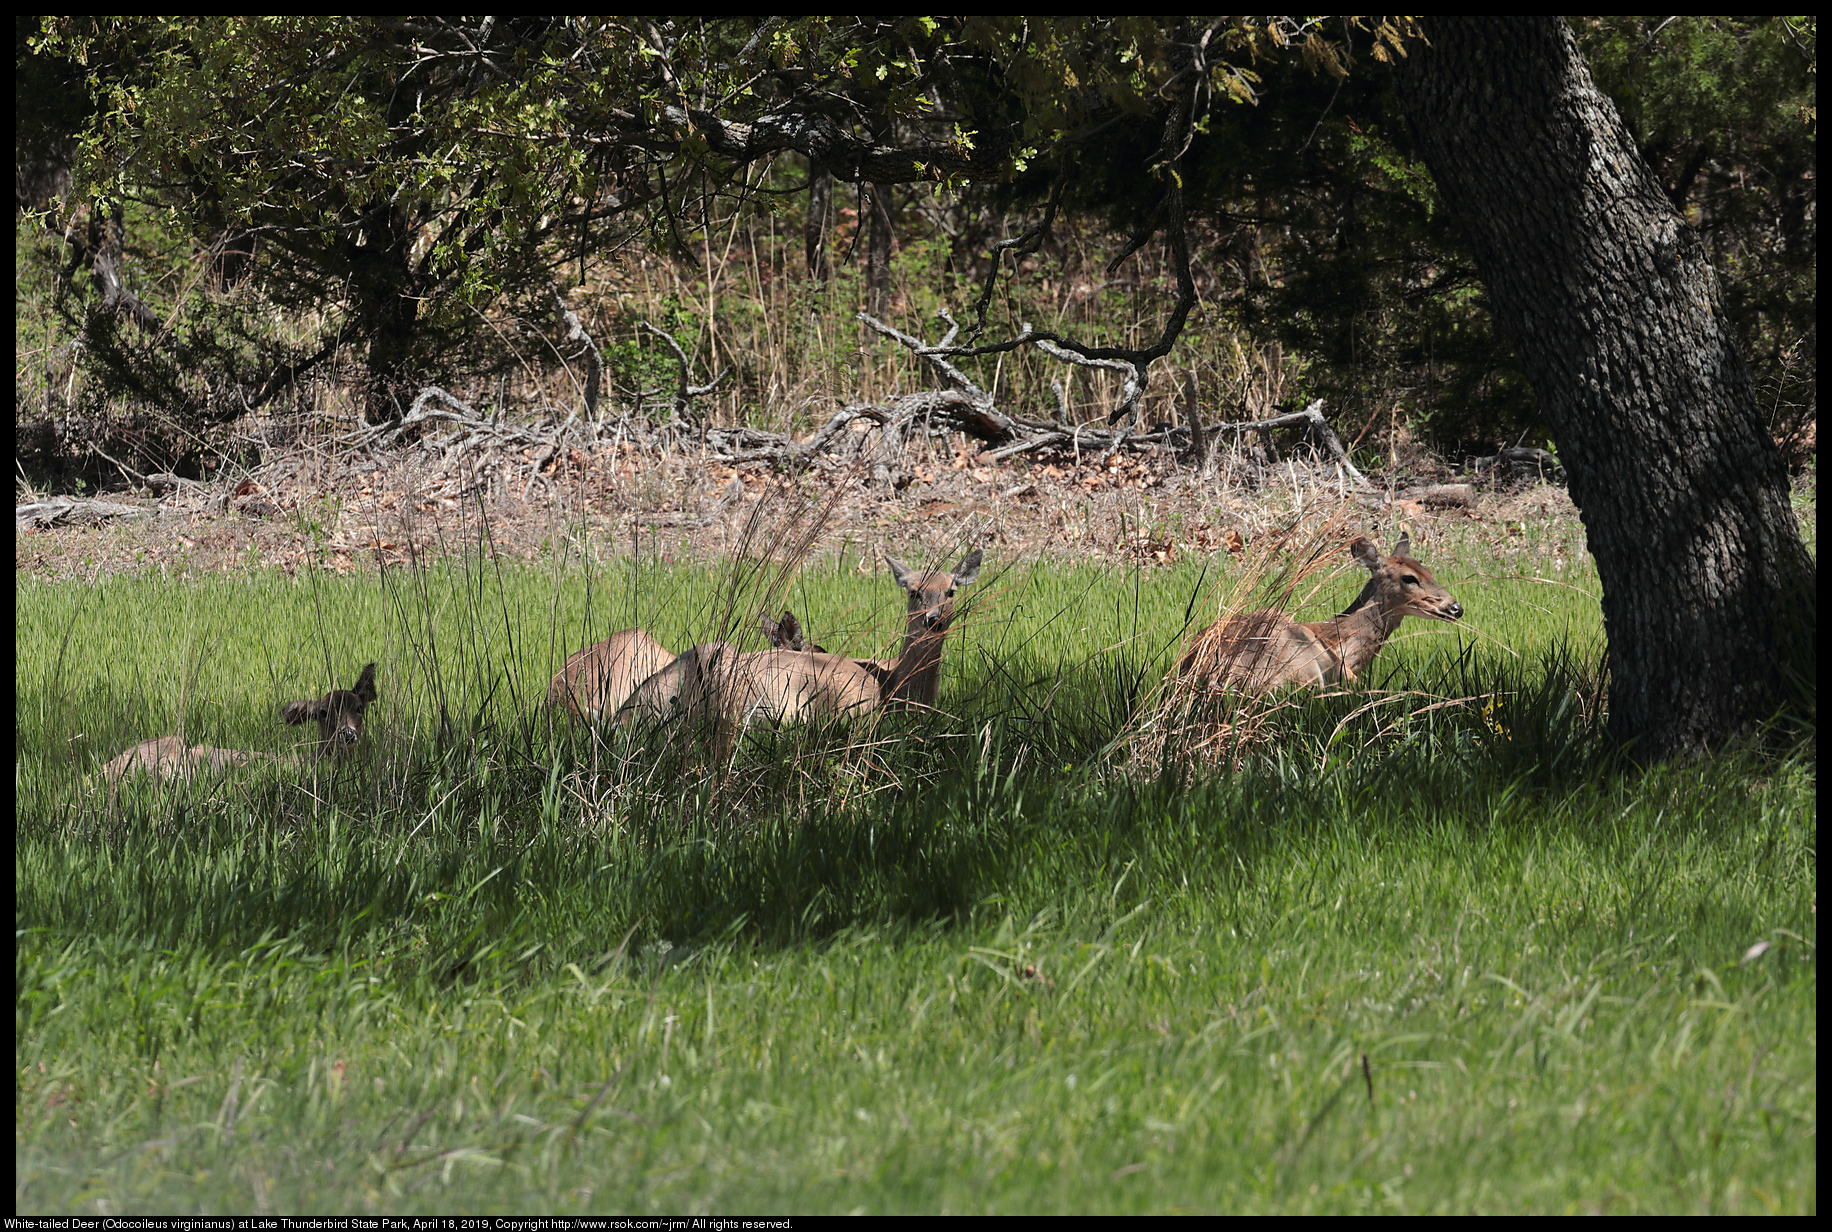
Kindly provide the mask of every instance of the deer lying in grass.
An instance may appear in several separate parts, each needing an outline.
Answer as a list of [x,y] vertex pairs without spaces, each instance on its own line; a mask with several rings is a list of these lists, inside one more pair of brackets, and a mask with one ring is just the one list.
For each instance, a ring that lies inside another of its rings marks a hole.
[[721,641],[697,645],[675,657],[638,684],[615,714],[615,721],[624,727],[672,721],[686,717],[690,712],[697,715],[702,711],[708,667],[726,653],[738,653],[727,643]]
[[376,664],[370,663],[364,667],[355,686],[349,690],[334,690],[317,699],[301,699],[281,706],[280,717],[283,722],[296,726],[314,720],[318,723],[320,737],[316,747],[323,756],[348,756],[354,749],[360,734],[366,708],[378,699],[375,683]]
[[1405,616],[1456,622],[1463,616],[1463,608],[1423,565],[1409,556],[1409,537],[1400,537],[1391,556],[1384,558],[1366,537],[1357,537],[1348,547],[1355,560],[1372,574],[1356,600],[1338,617],[1303,624],[1276,610],[1255,611],[1220,620],[1197,634],[1178,666],[1179,676],[1233,691],[1264,692],[1288,685],[1320,686],[1358,679]]
[[[112,759],[103,768],[103,775],[113,784],[131,773],[146,773],[162,779],[188,779],[200,773],[221,773],[253,763],[278,761],[274,755],[211,747],[206,745],[186,746],[181,737],[169,736],[144,741]],[[353,690],[333,690],[320,698],[296,700],[282,705],[279,716],[283,722],[296,726],[316,719],[320,737],[314,746],[323,757],[346,757],[353,751],[359,737],[366,708],[377,700],[374,663],[366,664]]]
[[612,633],[607,639],[573,653],[550,684],[546,703],[549,708],[563,709],[578,722],[593,727],[617,713],[643,682],[670,664],[676,657],[644,630],[638,628]]
[[[902,652],[893,659],[847,659],[878,681],[883,704],[933,707],[938,692],[942,649],[953,615],[956,590],[977,580],[983,555],[977,550],[965,557],[955,571],[927,571],[917,573],[886,553],[885,559],[895,581],[907,593],[906,633]],[[765,638],[776,651],[825,655],[825,648],[808,642],[792,612],[784,611],[781,621],[760,620]]]
[[982,554],[975,550],[953,571],[913,571],[886,555],[894,579],[909,597],[902,654],[890,660],[856,660],[809,648],[790,612],[781,623],[764,621],[765,632],[776,644],[771,650],[742,654],[723,642],[695,647],[641,687],[626,708],[631,717],[651,719],[681,717],[710,723],[721,751],[728,748],[734,733],[761,718],[777,724],[819,716],[860,714],[888,706],[933,705],[938,690],[942,647],[954,613],[956,590],[977,580]]
[[187,747],[181,737],[167,736],[144,741],[123,752],[104,765],[102,773],[110,783],[117,784],[129,774],[142,773],[161,779],[187,780],[200,773],[220,774],[256,761],[273,760],[269,755],[199,745]]
[[727,643],[718,642],[692,647],[639,687],[626,704],[619,720],[626,723],[676,721],[708,724],[721,751],[728,747],[732,734],[760,718],[779,724],[825,715],[861,713],[881,707],[884,698],[878,680],[854,661],[825,654],[781,650],[741,653]]

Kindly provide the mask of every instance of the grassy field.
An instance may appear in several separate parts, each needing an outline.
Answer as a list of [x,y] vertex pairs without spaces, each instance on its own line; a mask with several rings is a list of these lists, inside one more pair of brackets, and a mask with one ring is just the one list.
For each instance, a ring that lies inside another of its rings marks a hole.
[[[1740,753],[1644,772],[1614,762],[1600,741],[1600,639],[1594,571],[1562,530],[1524,527],[1499,543],[1448,534],[1415,545],[1470,613],[1459,627],[1410,622],[1378,660],[1367,688],[1238,716],[1228,766],[1202,761],[1190,730],[1149,729],[1157,689],[1191,622],[1207,623],[1236,580],[1210,563],[1134,572],[991,561],[950,641],[940,715],[755,740],[724,770],[656,756],[593,767],[585,742],[538,721],[536,704],[564,653],[612,628],[641,623],[672,647],[752,629],[758,608],[793,607],[817,639],[848,654],[888,653],[901,620],[898,592],[851,553],[800,567],[443,563],[416,573],[17,585],[16,1210],[37,1213],[220,1212],[1813,1212],[1816,1208],[1816,807],[1812,756]],[[183,726],[189,740],[282,752],[273,705],[382,664],[362,762],[338,774],[279,769],[110,799],[93,772],[121,747]],[[1338,610],[1360,584],[1338,554],[1298,589],[1306,617]]]

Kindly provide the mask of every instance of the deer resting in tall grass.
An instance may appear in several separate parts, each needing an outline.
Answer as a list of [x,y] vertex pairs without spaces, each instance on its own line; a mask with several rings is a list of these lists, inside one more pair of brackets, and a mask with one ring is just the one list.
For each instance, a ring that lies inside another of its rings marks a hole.
[[974,550],[952,571],[913,571],[886,554],[894,581],[905,590],[908,601],[903,651],[893,660],[863,660],[828,654],[807,644],[790,612],[782,622],[764,622],[765,632],[776,645],[770,650],[742,654],[723,642],[694,647],[638,689],[625,707],[628,718],[653,720],[676,717],[709,723],[722,753],[736,733],[759,719],[779,724],[824,715],[856,715],[888,706],[933,706],[938,691],[942,648],[954,614],[955,592],[978,579],[982,553]]
[[109,782],[117,784],[128,775],[136,773],[148,774],[160,779],[187,780],[198,774],[220,774],[256,761],[272,760],[268,755],[212,747],[205,745],[187,746],[181,737],[167,736],[144,741],[121,753],[104,765],[102,773]]
[[[933,707],[938,692],[942,646],[953,617],[953,599],[958,589],[977,581],[983,554],[974,550],[952,571],[914,571],[886,553],[885,560],[897,585],[904,589],[908,599],[904,645],[898,657],[889,659],[847,659],[878,681],[883,704]],[[824,647],[809,642],[792,612],[784,611],[781,621],[760,620],[764,636],[775,651],[825,655]]]
[[633,628],[611,634],[607,639],[572,653],[550,685],[546,703],[550,708],[563,709],[579,723],[594,727],[617,713],[641,684],[673,661],[676,657],[644,629]]
[[316,720],[319,730],[318,751],[324,756],[346,757],[353,752],[359,738],[366,708],[377,701],[378,696],[375,684],[376,665],[372,662],[364,667],[355,686],[348,690],[333,690],[320,698],[291,701],[280,708],[280,719],[294,727]]
[[[221,773],[257,762],[279,761],[274,755],[200,745],[187,746],[180,736],[165,736],[141,742],[107,762],[102,773],[113,784],[133,773],[149,774],[162,779],[189,779],[200,773]],[[284,723],[299,725],[316,720],[320,732],[315,747],[322,756],[342,758],[352,753],[359,738],[366,708],[377,700],[374,662],[365,666],[352,690],[332,690],[321,698],[296,700],[282,705],[279,716]]]
[[1270,691],[1288,685],[1321,686],[1358,679],[1405,616],[1456,622],[1464,615],[1460,604],[1410,552],[1409,536],[1400,537],[1391,556],[1383,558],[1368,538],[1358,537],[1349,544],[1351,556],[1372,575],[1356,599],[1340,616],[1321,621],[1298,622],[1279,610],[1263,610],[1233,616],[1211,625],[1197,634],[1178,666],[1178,676],[1227,690],[1254,693]]

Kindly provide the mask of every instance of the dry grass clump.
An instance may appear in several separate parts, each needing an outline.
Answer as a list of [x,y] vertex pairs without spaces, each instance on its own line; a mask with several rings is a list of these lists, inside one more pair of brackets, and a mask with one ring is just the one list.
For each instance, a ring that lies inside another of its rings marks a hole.
[[1150,775],[1179,763],[1215,770],[1235,771],[1249,752],[1269,744],[1276,734],[1272,716],[1297,705],[1288,692],[1230,686],[1274,632],[1280,616],[1308,601],[1342,566],[1343,552],[1352,538],[1342,509],[1306,529],[1299,524],[1266,535],[1243,548],[1241,568],[1218,578],[1210,592],[1211,604],[1192,604],[1192,615],[1207,609],[1215,616],[1193,635],[1157,689],[1142,703],[1120,746],[1132,766]]
[[[788,721],[772,721],[763,710],[733,726],[730,716],[712,717],[701,704],[664,705],[626,714],[593,730],[592,788],[580,794],[616,808],[616,797],[634,790],[678,800],[686,794],[705,800],[711,814],[740,822],[776,814],[791,802],[834,801],[902,786],[906,769],[894,750],[908,738],[914,712],[916,727],[933,732],[928,719],[947,722],[932,706],[901,698],[895,706],[842,707],[834,714],[819,706]],[[742,655],[759,648],[770,654],[791,653],[758,646],[764,624],[788,609],[796,578],[826,536],[840,493],[836,488],[823,499],[765,501],[752,508],[724,562],[717,596],[696,625],[693,650],[682,648],[676,668],[691,656]],[[864,661],[879,670],[889,663],[870,658],[875,646],[839,646],[833,629],[810,628],[811,638],[827,642],[839,662]]]

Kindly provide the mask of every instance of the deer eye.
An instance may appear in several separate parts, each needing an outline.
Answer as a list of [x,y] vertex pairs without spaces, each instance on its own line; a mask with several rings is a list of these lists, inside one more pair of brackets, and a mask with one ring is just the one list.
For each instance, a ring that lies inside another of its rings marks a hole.
[[1402,580],[1404,584],[1415,586],[1419,585],[1419,581],[1416,576],[1408,574],[1409,575],[1403,575]]

